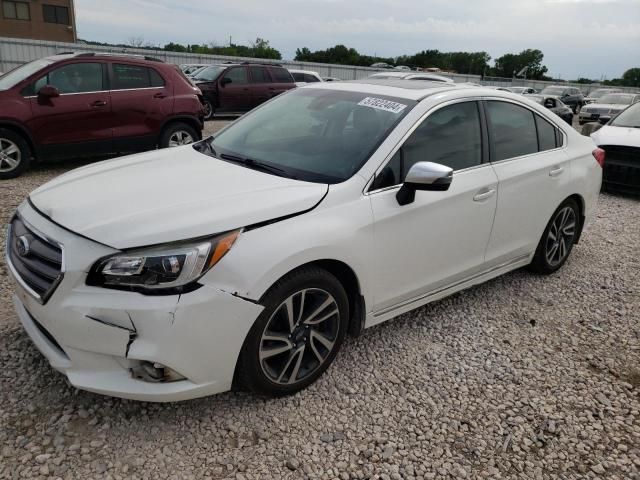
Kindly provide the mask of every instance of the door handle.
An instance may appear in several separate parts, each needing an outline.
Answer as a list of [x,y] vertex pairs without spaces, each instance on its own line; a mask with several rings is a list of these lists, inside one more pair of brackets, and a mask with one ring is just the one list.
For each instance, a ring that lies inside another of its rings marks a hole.
[[164,93],[160,92],[153,95],[153,98],[162,99],[167,97],[168,96]]
[[484,190],[479,193],[476,194],[473,198],[474,201],[479,202],[483,201],[491,197],[496,193],[496,189],[487,189],[489,190]]
[[107,105],[107,102],[103,100],[95,100],[91,105],[91,106],[96,107],[102,107]]
[[554,177],[558,176],[563,173],[564,169],[563,167],[556,167],[550,171],[549,172],[549,176]]

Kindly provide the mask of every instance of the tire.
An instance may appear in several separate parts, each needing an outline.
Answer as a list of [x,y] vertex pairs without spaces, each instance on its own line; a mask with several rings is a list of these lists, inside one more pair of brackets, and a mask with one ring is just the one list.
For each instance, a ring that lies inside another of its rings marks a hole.
[[[290,395],[305,388],[319,378],[335,358],[346,335],[349,315],[348,299],[345,290],[337,279],[327,271],[316,267],[304,267],[280,279],[263,297],[260,303],[265,307],[247,335],[240,356],[236,374],[236,386],[258,393],[273,396]],[[294,315],[288,316],[289,305]]]
[[159,148],[165,148],[186,145],[199,140],[200,136],[196,130],[191,126],[182,122],[174,122],[165,127],[160,137]]
[[206,121],[210,120],[213,118],[215,111],[212,104],[210,100],[205,100],[204,103],[205,112],[204,119]]
[[[549,274],[553,273],[562,267],[568,258],[575,243],[580,227],[580,211],[578,205],[574,199],[568,199],[559,206],[553,214],[542,235],[531,263],[528,268],[534,272],[540,274]],[[562,235],[558,236],[558,231],[562,232]]]
[[0,128],[0,179],[8,179],[15,178],[23,174],[29,168],[31,161],[31,150],[26,140],[19,134],[12,130]]

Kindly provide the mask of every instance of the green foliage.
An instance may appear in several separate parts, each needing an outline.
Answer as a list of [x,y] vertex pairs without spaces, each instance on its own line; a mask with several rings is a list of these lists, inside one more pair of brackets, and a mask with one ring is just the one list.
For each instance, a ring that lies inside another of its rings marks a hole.
[[394,61],[392,58],[385,58],[362,55],[352,48],[348,48],[343,45],[339,44],[335,46],[324,50],[312,52],[306,47],[296,49],[295,60],[322,63],[339,64],[361,66],[369,66],[374,63],[379,62],[384,62],[393,65]]
[[605,85],[615,86],[619,86],[640,87],[640,67],[637,67],[626,70],[621,78],[612,79],[610,80],[606,80],[602,82]]
[[516,54],[506,54],[500,57],[495,60],[495,66],[492,71],[492,75],[503,77],[511,77],[527,66],[526,77],[533,79],[544,79],[545,74],[548,70],[546,66],[542,65],[543,55],[542,51],[535,49],[528,49]]
[[232,56],[237,56],[255,58],[280,60],[282,57],[279,51],[269,45],[269,41],[265,40],[261,38],[257,38],[250,46],[231,44],[228,46],[219,46],[212,44],[208,45],[204,44],[182,45],[171,42],[165,45],[162,49],[168,51],[181,52],[203,54],[208,54]]

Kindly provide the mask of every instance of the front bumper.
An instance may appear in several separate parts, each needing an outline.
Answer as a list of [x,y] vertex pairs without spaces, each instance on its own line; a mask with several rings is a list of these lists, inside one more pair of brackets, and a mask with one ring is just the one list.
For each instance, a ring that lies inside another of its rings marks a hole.
[[[17,314],[26,332],[53,367],[67,376],[71,384],[80,389],[118,397],[149,401],[177,401],[223,392],[231,388],[236,364],[244,339],[263,307],[206,284],[192,292],[180,295],[148,296],[137,293],[93,287],[85,285],[86,273],[95,260],[116,250],[80,237],[57,226],[40,215],[24,203],[19,210],[22,217],[41,232],[63,244],[66,252],[64,278],[44,305],[39,302],[10,275],[15,285],[14,302]],[[154,383],[138,378],[131,373],[144,362],[158,363],[178,373],[184,379]]]

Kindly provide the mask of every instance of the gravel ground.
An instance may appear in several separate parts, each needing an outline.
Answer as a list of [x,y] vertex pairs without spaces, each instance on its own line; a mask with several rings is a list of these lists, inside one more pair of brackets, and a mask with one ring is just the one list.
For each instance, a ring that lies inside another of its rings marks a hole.
[[[640,479],[640,201],[602,194],[596,216],[563,270],[549,277],[538,277],[521,270],[409,313],[347,341],[333,366],[315,385],[289,398],[270,399],[239,392],[175,404],[152,404],[113,399],[75,390],[67,385],[63,376],[52,370],[21,329],[10,303],[5,264],[0,262],[0,478],[233,478],[237,479],[308,478],[399,478]],[[0,183],[0,220],[4,225],[15,207],[30,190],[81,162],[70,162],[39,168],[16,180]]]

